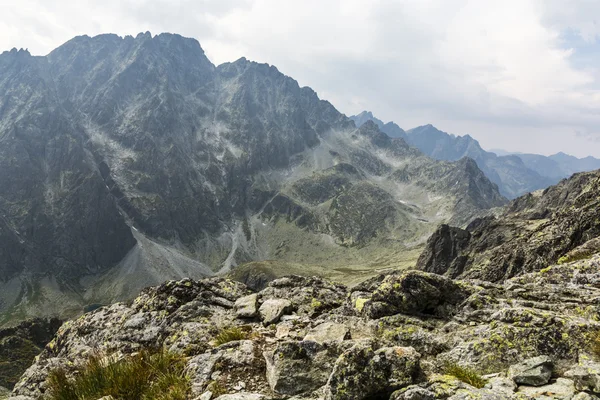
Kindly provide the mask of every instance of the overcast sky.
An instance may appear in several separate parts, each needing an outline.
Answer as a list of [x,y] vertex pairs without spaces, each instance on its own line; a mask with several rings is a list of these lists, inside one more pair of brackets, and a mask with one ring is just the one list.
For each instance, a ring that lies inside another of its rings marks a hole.
[[107,33],[134,34],[142,31],[179,33],[197,39],[215,65],[243,57],[272,64],[304,86],[310,86],[348,116],[368,109],[384,121],[393,120],[406,129],[430,122],[446,132],[473,135],[484,147],[547,154],[563,151],[580,156],[593,155],[600,158],[600,26],[596,20],[600,13],[600,1],[592,0],[437,0],[76,0],[0,0],[0,49],[27,48],[35,55],[44,55],[75,35]]

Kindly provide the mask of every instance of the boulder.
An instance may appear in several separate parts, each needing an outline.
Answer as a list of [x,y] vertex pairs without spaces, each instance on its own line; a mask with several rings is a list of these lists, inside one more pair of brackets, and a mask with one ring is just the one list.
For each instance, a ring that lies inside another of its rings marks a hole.
[[375,343],[371,341],[361,341],[346,351],[338,358],[325,388],[325,400],[358,400],[388,395],[398,389],[411,384],[418,370],[420,355],[411,347],[386,347],[375,350]]
[[238,318],[255,318],[258,314],[258,294],[251,294],[240,298],[236,300],[234,305],[234,309]]
[[325,322],[318,325],[308,332],[304,340],[312,341],[322,343],[329,341],[342,341],[350,338],[350,333],[349,328],[343,324],[331,322]]
[[596,396],[583,392],[581,392],[577,394],[570,400],[597,400],[600,399]]
[[594,393],[600,393],[600,363],[585,360],[579,365],[565,372],[564,376],[573,380],[575,384],[575,389],[582,391],[590,391]]
[[392,274],[385,277],[373,293],[369,301],[362,300],[362,304],[356,304],[355,308],[361,310],[363,314],[373,319],[400,313],[411,315],[431,315],[446,318],[451,316],[455,313],[457,306],[461,303],[471,294],[465,285],[460,285],[452,280],[439,275],[418,271],[409,271],[399,275]]
[[518,364],[513,365],[510,367],[508,375],[517,385],[540,386],[547,384],[552,376],[553,364],[552,360],[547,356],[538,356],[526,360]]
[[293,395],[306,392],[310,392],[324,385],[327,381],[339,353],[336,348],[329,347],[312,341],[290,341],[281,343],[272,351],[265,352],[267,382],[274,392],[285,395]]
[[344,303],[346,296],[346,287],[318,277],[306,277],[291,275],[271,281],[268,287],[261,292],[261,298],[287,299],[293,304],[294,308],[298,315],[303,315],[316,316],[340,306]]
[[273,323],[277,323],[281,317],[285,314],[290,312],[292,308],[292,304],[289,300],[285,299],[268,299],[260,306],[259,311],[261,318],[265,325],[268,325]]
[[262,400],[266,398],[264,395],[255,393],[236,393],[232,394],[225,394],[218,397],[214,400]]
[[484,388],[496,393],[503,394],[510,397],[517,390],[517,386],[513,380],[508,378],[500,377],[496,377],[489,379]]
[[436,394],[424,388],[417,386],[412,386],[407,388],[396,391],[390,396],[390,400],[436,400]]
[[571,399],[575,394],[575,386],[573,380],[562,378],[558,378],[556,382],[552,384],[540,386],[539,387],[523,386],[519,387],[518,393],[527,396],[527,398],[540,399]]

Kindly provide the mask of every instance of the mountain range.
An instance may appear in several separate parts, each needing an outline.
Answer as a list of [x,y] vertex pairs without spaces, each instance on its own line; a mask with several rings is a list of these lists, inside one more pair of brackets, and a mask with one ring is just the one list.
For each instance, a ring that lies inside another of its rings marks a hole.
[[408,144],[417,148],[425,154],[433,158],[440,160],[454,161],[466,157],[472,158],[491,181],[498,185],[502,194],[511,199],[515,198],[527,193],[553,185],[577,172],[591,171],[600,168],[600,160],[590,156],[582,159],[561,153],[550,156],[546,156],[534,154],[511,153],[500,150],[487,151],[482,148],[477,140],[468,135],[458,136],[446,133],[431,125],[422,126],[405,131],[393,122],[385,123],[373,116],[371,112],[365,111],[351,118],[359,126],[368,121],[373,121],[384,132],[390,136],[404,139]]
[[5,321],[52,313],[71,315],[101,304],[129,298],[144,287],[171,279],[225,274],[244,262],[270,260],[308,265],[321,271],[357,267],[366,272],[398,264],[409,251],[418,252],[441,222],[464,227],[473,217],[487,215],[489,209],[504,205],[506,200],[470,157],[454,161],[435,160],[400,138],[389,138],[373,121],[357,126],[328,102],[271,66],[242,59],[216,66],[210,62],[197,41],[173,34],[152,35],[147,32],[135,36],[78,36],[43,57],[32,56],[28,51],[14,49],[0,54],[0,207],[0,309]]

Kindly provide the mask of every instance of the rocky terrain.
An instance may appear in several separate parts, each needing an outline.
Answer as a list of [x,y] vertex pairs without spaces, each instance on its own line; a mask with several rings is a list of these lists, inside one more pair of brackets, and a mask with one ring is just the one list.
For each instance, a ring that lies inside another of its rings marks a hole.
[[309,88],[304,88],[274,67],[242,59],[215,67],[208,59],[197,41],[176,35],[142,33],[135,37],[110,35],[76,37],[44,57],[33,57],[25,50],[14,49],[0,54],[0,190],[0,323],[54,313],[76,315],[86,307],[131,298],[144,287],[183,277],[199,278],[227,272],[246,262],[272,260],[324,269],[340,267],[388,268],[423,244],[441,222],[461,226],[490,209],[505,204],[505,199],[472,161],[445,162],[433,160],[399,138],[390,138],[371,122],[359,127]]
[[12,388],[19,378],[32,363],[34,359],[52,339],[58,329],[63,323],[57,319],[34,319],[20,323],[16,326],[9,328],[0,329],[0,387],[7,388]]
[[568,262],[572,260],[583,259],[600,250],[600,216],[598,212],[600,205],[600,171],[576,174],[571,178],[545,190],[526,195],[511,202],[500,215],[486,217],[474,220],[465,230],[443,225],[431,237],[417,264],[421,269],[454,277],[465,277],[483,279],[491,281],[501,281],[525,272],[540,270],[552,264]]
[[243,284],[220,278],[174,281],[144,290],[133,302],[104,307],[64,324],[14,388],[13,397],[23,400],[51,396],[46,380],[50,372],[60,368],[72,375],[91,354],[103,354],[116,363],[146,348],[163,348],[186,357],[187,398],[194,399],[530,399],[592,399],[600,390],[600,329],[597,300],[600,295],[600,256],[595,255],[586,260],[549,266],[543,271],[524,274],[497,284],[474,279],[457,280],[421,271],[396,272],[374,278],[352,288],[317,278],[293,276],[276,279],[260,292],[252,292]]
[[380,129],[391,137],[401,137],[408,143],[432,158],[453,161],[466,157],[472,158],[491,181],[498,185],[501,193],[508,198],[513,199],[529,192],[548,187],[557,183],[562,179],[570,177],[574,173],[594,170],[600,168],[600,160],[590,157],[581,159],[561,153],[550,156],[531,154],[511,153],[498,150],[487,151],[481,148],[480,143],[469,135],[458,136],[444,132],[431,125],[422,126],[405,131],[393,122],[386,123],[374,117],[372,113],[366,111],[350,118],[359,126],[368,121],[372,121],[377,124]]

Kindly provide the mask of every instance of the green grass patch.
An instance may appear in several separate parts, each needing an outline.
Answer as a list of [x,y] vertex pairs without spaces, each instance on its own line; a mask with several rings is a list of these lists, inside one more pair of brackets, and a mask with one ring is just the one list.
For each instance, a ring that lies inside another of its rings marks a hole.
[[226,328],[220,331],[215,337],[213,341],[214,345],[217,347],[222,345],[233,341],[246,340],[249,336],[249,332],[239,327],[229,327],[231,328]]
[[121,400],[185,400],[190,392],[190,382],[184,371],[186,366],[185,357],[165,351],[154,352],[143,351],[137,354],[118,361],[110,361],[110,357],[103,357],[99,355],[93,355],[71,378],[64,369],[58,369],[50,372],[48,379],[48,387],[51,400],[81,400],[95,399],[108,396]]
[[564,256],[560,257],[556,264],[560,265],[572,262],[585,260],[591,258],[594,253],[590,250],[576,250]]
[[455,363],[449,363],[444,366],[444,373],[455,377],[461,381],[470,385],[477,388],[483,388],[487,382],[478,372],[471,368],[462,366]]

